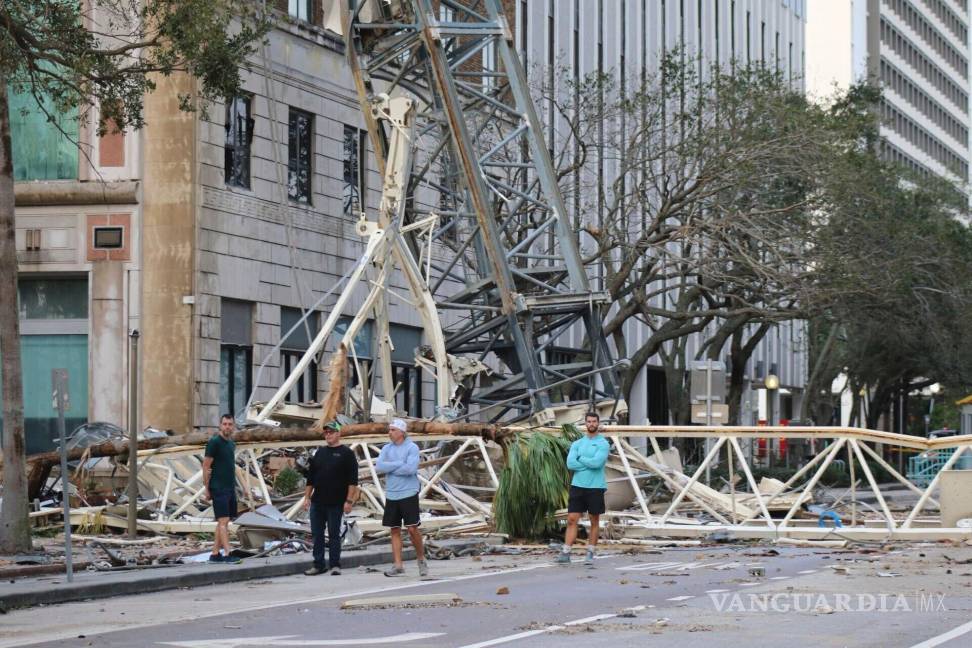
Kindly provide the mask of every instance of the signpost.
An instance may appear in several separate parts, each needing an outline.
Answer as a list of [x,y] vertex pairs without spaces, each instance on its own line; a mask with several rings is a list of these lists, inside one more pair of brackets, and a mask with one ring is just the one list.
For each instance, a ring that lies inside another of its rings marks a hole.
[[128,419],[129,437],[129,476],[127,493],[128,497],[128,534],[131,539],[137,538],[137,529],[138,469],[137,455],[138,443],[137,393],[138,377],[138,342],[140,334],[137,330],[133,330],[130,336],[129,387],[129,415]]
[[[704,423],[708,426],[713,425],[714,419],[719,418],[719,424],[726,424],[728,417],[728,408],[725,404],[725,363],[707,359],[692,363],[690,393],[692,404],[692,421],[696,422],[704,416]],[[711,461],[706,465],[705,484],[710,484],[710,467]],[[705,451],[706,457],[710,449],[711,439],[705,438]],[[713,404],[718,401],[718,405]]]
[[67,583],[73,582],[73,568],[71,538],[69,487],[65,423],[65,412],[70,406],[69,400],[68,373],[67,369],[52,369],[52,383],[53,405],[58,414],[58,429],[60,444],[60,453],[63,517],[64,523],[65,559]]

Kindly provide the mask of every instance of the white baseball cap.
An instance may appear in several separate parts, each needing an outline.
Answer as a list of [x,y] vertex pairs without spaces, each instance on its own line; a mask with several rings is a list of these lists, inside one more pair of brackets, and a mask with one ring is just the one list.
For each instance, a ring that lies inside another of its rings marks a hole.
[[392,427],[400,430],[407,433],[407,425],[404,420],[399,418],[395,418],[389,423],[389,427]]

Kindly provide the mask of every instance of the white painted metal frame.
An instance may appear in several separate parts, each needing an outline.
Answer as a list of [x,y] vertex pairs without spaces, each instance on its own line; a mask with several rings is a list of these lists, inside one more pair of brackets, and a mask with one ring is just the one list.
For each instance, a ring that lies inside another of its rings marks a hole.
[[[186,513],[197,515],[204,513],[208,504],[204,501],[205,487],[202,483],[202,469],[198,470],[184,481],[176,475],[175,462],[188,456],[201,460],[205,448],[192,446],[140,452],[143,485],[159,491],[157,500],[158,522],[173,522]],[[417,439],[422,441],[460,440],[458,447],[443,457],[444,462],[420,469],[419,476],[422,487],[420,498],[426,498],[432,491],[449,503],[458,514],[482,514],[488,516],[490,507],[461,492],[463,484],[443,482],[446,472],[471,447],[481,455],[494,487],[498,486],[498,478],[483,439],[479,437],[455,437],[443,435],[427,435]],[[253,508],[266,504],[275,505],[271,487],[264,478],[259,466],[260,459],[269,452],[284,447],[290,449],[300,447],[312,448],[326,444],[323,439],[319,441],[306,441],[282,444],[264,443],[237,445],[237,479],[238,489],[244,501]],[[351,438],[347,444],[359,457],[359,484],[369,484],[369,489],[361,488],[362,496],[379,514],[384,509],[385,495],[380,474],[376,470],[375,460],[381,445],[389,441],[386,436]],[[302,498],[283,511],[287,519],[293,519],[301,512]],[[155,472],[161,473],[165,478],[154,476]]]
[[[637,496],[638,504],[644,515],[641,523],[646,535],[699,537],[722,529],[740,537],[784,537],[804,539],[845,538],[882,540],[958,538],[972,538],[972,528],[941,528],[934,519],[919,520],[918,516],[930,504],[938,505],[931,496],[940,482],[940,472],[924,490],[912,484],[867,444],[876,443],[924,451],[955,449],[942,470],[952,469],[963,454],[972,452],[972,435],[935,440],[857,428],[820,427],[640,426],[606,426],[606,433],[612,441]],[[848,470],[860,469],[868,488],[877,501],[876,517],[859,514],[857,489],[850,489],[852,515],[841,529],[817,527],[817,519],[800,520],[797,516],[828,468],[846,447],[848,455]],[[772,494],[760,493],[748,460],[740,444],[741,439],[753,440],[776,436],[813,439],[830,443]],[[712,438],[715,442],[690,477],[667,468],[645,457],[621,436],[648,439],[653,450],[661,457],[661,438]],[[713,466],[722,445],[727,445],[730,457],[745,476],[750,492],[744,494],[747,505],[755,504],[760,509],[737,524],[730,523],[725,515],[735,520],[740,493],[733,487],[728,494],[713,494],[700,484],[700,477]],[[672,501],[661,516],[652,515],[636,484],[629,456],[635,458],[635,465],[657,474],[672,493]],[[881,466],[898,482],[904,484],[920,498],[908,512],[895,515],[865,458]],[[780,519],[771,515],[769,506],[786,494],[796,498]],[[719,522],[705,521],[683,510],[689,501]],[[751,524],[756,517],[761,518],[763,526]]]

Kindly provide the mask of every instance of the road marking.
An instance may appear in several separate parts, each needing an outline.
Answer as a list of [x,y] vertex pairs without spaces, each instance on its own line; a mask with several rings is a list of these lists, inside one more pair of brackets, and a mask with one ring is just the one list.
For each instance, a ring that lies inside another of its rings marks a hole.
[[564,629],[564,626],[558,625],[554,625],[541,629],[523,632],[517,634],[511,635],[473,644],[468,644],[460,648],[487,648],[487,647],[511,642],[526,638],[532,637],[537,635]]
[[798,574],[804,575],[816,573],[819,570],[814,569],[811,569],[807,570],[803,570],[798,572]]
[[683,595],[679,596],[673,597],[666,599],[667,601],[678,602],[688,600],[696,597],[692,595]]
[[603,620],[616,617],[618,614],[607,613],[584,618],[566,622],[562,625],[567,626],[579,625],[586,623],[592,623]]
[[704,593],[710,594],[721,593],[725,593],[731,591],[727,589],[710,589],[712,590],[708,590]]
[[910,648],[932,648],[968,633],[972,630],[972,620],[949,631],[920,643],[913,646]]
[[757,582],[755,583],[742,583],[738,585],[741,587],[751,587],[760,585],[762,584]]
[[[177,623],[182,623],[227,615],[261,611],[286,606],[322,602],[332,600],[360,597],[364,595],[438,585],[443,583],[489,577],[554,567],[552,563],[543,562],[532,565],[507,569],[497,569],[476,574],[448,577],[432,581],[424,581],[364,589],[358,591],[288,600],[277,603],[255,605],[238,608],[225,608],[219,611],[181,617]],[[0,639],[0,646],[23,646],[61,640],[74,637],[79,633],[77,627],[70,632],[53,634],[46,637],[26,641],[18,637],[13,643]],[[84,628],[83,634],[94,636],[115,632],[135,630],[174,624],[170,622],[149,622],[101,630],[97,628]]]
[[297,646],[343,646],[372,645],[404,642],[428,639],[442,636],[446,633],[407,633],[398,635],[368,638],[317,640],[309,640],[297,639],[298,635],[271,636],[259,637],[246,637],[227,639],[211,639],[174,642],[157,642],[160,645],[176,646],[182,648],[236,648],[242,646],[257,646],[274,645]]
[[[522,632],[462,646],[459,648],[486,648],[497,645],[514,642],[523,639],[529,638],[538,635],[562,630],[568,627],[589,623],[592,623],[618,617],[619,613],[607,613],[565,622],[561,624],[551,625],[544,628]],[[646,609],[646,605],[639,605],[634,607],[624,608],[621,612],[637,612]]]
[[644,563],[628,566],[617,567],[616,570],[623,571],[661,571],[665,569],[675,568],[683,563],[677,562],[651,562],[649,563]]
[[774,576],[776,577],[771,577],[770,580],[774,580],[778,581],[779,580],[785,580],[791,578],[788,576]]
[[738,562],[729,562],[718,561],[714,562],[656,562],[642,563],[634,565],[617,567],[615,569],[621,571],[648,571],[652,572],[675,571],[683,571],[694,570],[704,568],[710,568],[718,570],[723,570],[735,568],[742,565]]

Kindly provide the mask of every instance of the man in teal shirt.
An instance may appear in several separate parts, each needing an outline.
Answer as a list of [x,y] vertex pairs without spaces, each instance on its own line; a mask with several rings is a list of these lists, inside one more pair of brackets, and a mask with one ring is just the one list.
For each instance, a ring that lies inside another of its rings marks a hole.
[[586,434],[571,444],[566,464],[569,470],[573,471],[568,502],[568,524],[563,547],[555,562],[562,564],[569,564],[571,547],[577,536],[577,529],[582,513],[587,512],[590,523],[590,528],[586,555],[584,565],[593,566],[595,549],[598,537],[600,515],[605,512],[605,502],[604,495],[607,487],[604,468],[609,454],[609,443],[600,433],[600,420],[597,412],[591,411],[585,415]]

